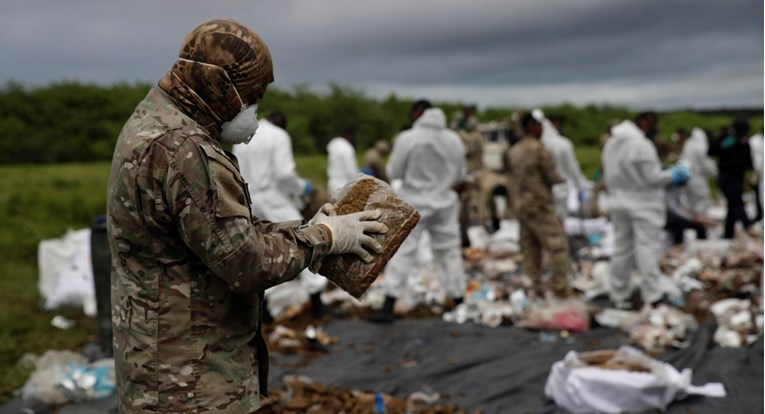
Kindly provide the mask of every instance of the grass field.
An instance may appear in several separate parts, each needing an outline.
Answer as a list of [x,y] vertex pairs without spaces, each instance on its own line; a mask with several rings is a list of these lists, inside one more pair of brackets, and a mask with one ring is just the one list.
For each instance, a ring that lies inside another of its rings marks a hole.
[[[43,312],[39,306],[40,298],[37,288],[37,247],[40,240],[59,237],[69,229],[89,227],[92,217],[104,213],[108,163],[38,166],[0,167],[0,278],[2,285],[0,296],[0,377],[0,402],[9,399],[12,391],[23,385],[30,371],[15,364],[24,353],[30,352],[38,355],[49,349],[72,349],[84,344],[89,336],[97,334],[95,319],[84,317],[80,309],[61,309],[55,312]],[[76,326],[66,331],[52,327],[50,321],[57,314],[76,320]]]
[[[41,311],[38,290],[37,250],[40,240],[60,237],[68,230],[88,227],[94,217],[105,213],[105,198],[109,167],[108,163],[74,164],[11,166],[0,166],[0,280],[2,284],[0,296],[0,404],[10,399],[13,391],[19,389],[28,377],[30,370],[16,365],[19,358],[27,352],[39,355],[50,349],[74,349],[86,343],[89,338],[97,334],[96,320],[83,316],[81,309],[61,309],[51,312]],[[326,156],[299,156],[296,161],[299,174],[317,183],[326,184]],[[577,151],[584,172],[590,178],[598,164],[598,149],[582,148]],[[57,314],[76,321],[76,326],[68,330],[61,330],[51,326],[50,321]]]

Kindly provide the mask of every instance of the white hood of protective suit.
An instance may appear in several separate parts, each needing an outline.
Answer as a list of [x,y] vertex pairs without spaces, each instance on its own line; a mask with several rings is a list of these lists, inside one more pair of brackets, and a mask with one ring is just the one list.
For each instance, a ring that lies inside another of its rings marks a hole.
[[425,110],[419,118],[414,122],[413,127],[427,127],[439,129],[443,129],[446,128],[446,116],[444,112],[439,108],[430,108]]
[[699,141],[700,142],[707,143],[707,136],[705,132],[705,131],[700,128],[696,127],[694,127],[691,131],[690,135],[688,139],[690,141],[695,142]]
[[626,120],[616,125],[611,129],[612,137],[616,138],[619,137],[641,139],[647,139],[645,135],[642,130],[635,125],[632,121]]
[[390,178],[403,180],[399,194],[423,214],[447,207],[457,202],[457,196],[452,187],[461,181],[465,171],[465,149],[457,133],[446,128],[446,116],[440,108],[426,109],[410,130],[403,131],[396,140],[386,168]]

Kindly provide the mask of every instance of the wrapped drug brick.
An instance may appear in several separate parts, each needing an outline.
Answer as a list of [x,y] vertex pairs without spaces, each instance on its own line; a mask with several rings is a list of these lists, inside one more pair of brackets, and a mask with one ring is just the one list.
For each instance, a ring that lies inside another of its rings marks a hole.
[[419,213],[408,203],[396,195],[387,183],[370,176],[361,176],[339,190],[334,197],[338,200],[335,205],[337,215],[343,215],[362,211],[378,209],[382,212],[380,220],[390,230],[384,234],[371,235],[383,246],[383,250],[371,263],[366,263],[354,254],[329,255],[323,261],[319,273],[359,300],[378,276],[420,219]]

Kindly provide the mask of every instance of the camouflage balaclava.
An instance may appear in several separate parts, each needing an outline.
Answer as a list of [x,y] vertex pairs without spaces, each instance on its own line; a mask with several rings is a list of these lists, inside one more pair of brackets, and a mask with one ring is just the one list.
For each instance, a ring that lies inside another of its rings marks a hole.
[[274,81],[271,56],[264,42],[253,30],[233,20],[215,19],[201,24],[187,35],[180,50],[179,57],[171,69],[158,83],[159,87],[174,99],[186,113],[212,134],[214,138],[220,139],[221,125],[233,119],[242,109],[242,100],[251,105],[256,103],[264,94],[268,84]]

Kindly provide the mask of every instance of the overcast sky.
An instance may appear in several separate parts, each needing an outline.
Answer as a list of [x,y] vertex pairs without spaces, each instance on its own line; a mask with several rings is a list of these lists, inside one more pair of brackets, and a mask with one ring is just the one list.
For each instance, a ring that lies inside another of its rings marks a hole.
[[255,29],[263,38],[272,52],[277,87],[287,87],[304,82],[319,91],[331,82],[357,87],[374,96],[396,95],[478,103],[479,107],[560,103],[612,103],[644,108],[763,106],[763,0],[357,0],[65,0],[0,0],[0,81],[16,80],[33,87],[56,81],[73,80],[106,84],[121,81],[157,81],[173,63],[184,35],[201,22],[216,17],[233,18]]

